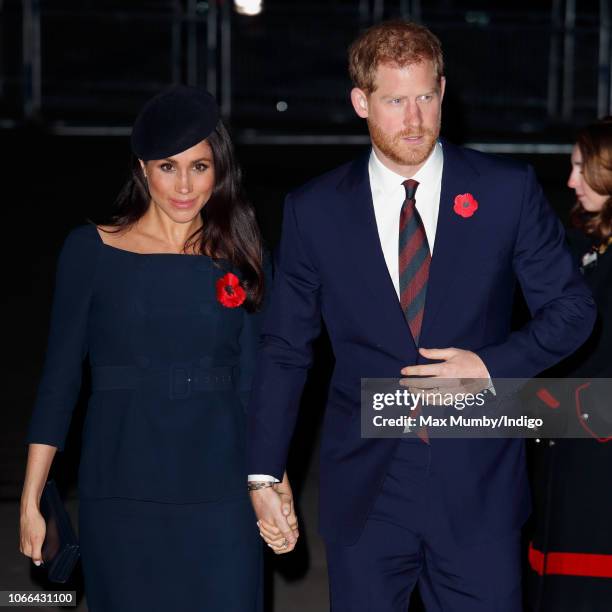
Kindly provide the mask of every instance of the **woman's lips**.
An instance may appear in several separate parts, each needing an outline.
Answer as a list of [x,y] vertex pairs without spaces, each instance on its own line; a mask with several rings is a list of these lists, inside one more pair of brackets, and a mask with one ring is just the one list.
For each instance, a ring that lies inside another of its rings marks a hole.
[[172,199],[171,197],[170,201],[172,205],[178,208],[184,209],[189,208],[195,203],[196,199],[197,198],[195,198],[188,200],[180,200]]

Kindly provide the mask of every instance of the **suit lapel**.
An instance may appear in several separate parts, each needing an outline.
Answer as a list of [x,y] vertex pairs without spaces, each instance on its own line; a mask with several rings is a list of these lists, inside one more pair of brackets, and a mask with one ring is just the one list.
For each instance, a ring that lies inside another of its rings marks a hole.
[[462,246],[470,243],[474,238],[469,218],[465,219],[456,214],[453,210],[455,195],[472,192],[478,200],[477,190],[479,174],[465,158],[460,148],[442,140],[444,159],[439,209],[434,248],[430,269],[421,335],[421,346],[428,347],[427,342],[440,307],[444,303],[446,295],[462,265]]
[[[337,210],[339,227],[346,227],[342,240],[351,266],[357,271],[364,290],[376,306],[378,320],[405,352],[407,341],[415,351],[414,341],[404,315],[385,261],[378,233],[372,198],[368,169],[369,151],[366,155],[354,161],[338,186],[340,198]],[[478,200],[478,182],[480,175],[466,159],[460,148],[442,140],[444,159],[439,209],[434,250],[430,270],[421,336],[421,346],[426,346],[434,328],[434,323],[462,265],[463,246],[474,240],[474,229],[469,218],[465,219],[456,214],[453,210],[455,195],[471,192]],[[377,324],[374,320],[367,324]]]
[[[394,285],[389,273],[380,242],[374,210],[368,168],[369,152],[352,163],[347,174],[338,186],[338,191],[341,195],[340,205],[337,209],[341,217],[340,221],[347,231],[343,233],[344,241],[352,266],[358,271],[364,290],[368,291],[370,300],[376,305],[379,319],[386,329],[391,328],[396,338],[398,337],[404,347],[407,340],[414,346],[411,333],[401,309]],[[405,334],[396,333],[401,328]]]

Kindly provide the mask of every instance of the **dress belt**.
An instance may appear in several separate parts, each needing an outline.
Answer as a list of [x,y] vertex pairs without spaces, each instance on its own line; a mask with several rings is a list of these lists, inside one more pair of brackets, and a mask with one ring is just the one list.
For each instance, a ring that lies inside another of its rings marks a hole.
[[158,384],[166,388],[171,399],[181,399],[189,397],[193,392],[232,390],[236,379],[234,367],[222,366],[205,369],[190,363],[178,363],[163,367],[113,366],[98,366],[91,369],[93,391],[114,390],[133,390]]

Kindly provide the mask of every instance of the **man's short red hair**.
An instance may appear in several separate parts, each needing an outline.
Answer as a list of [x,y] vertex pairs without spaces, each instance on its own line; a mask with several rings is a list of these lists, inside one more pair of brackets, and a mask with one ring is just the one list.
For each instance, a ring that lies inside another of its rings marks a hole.
[[444,64],[441,44],[438,38],[427,28],[412,22],[401,20],[393,20],[384,22],[371,27],[360,35],[351,45],[349,49],[349,73],[354,85],[369,94],[376,89],[375,78],[376,70],[380,64],[389,64],[403,67],[428,60],[432,61],[439,82],[444,73]]

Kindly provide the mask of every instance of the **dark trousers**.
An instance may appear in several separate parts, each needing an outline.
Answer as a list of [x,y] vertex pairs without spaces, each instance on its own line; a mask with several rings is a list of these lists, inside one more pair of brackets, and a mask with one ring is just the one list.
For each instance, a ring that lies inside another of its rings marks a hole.
[[419,440],[401,440],[393,458],[382,488],[375,502],[359,540],[349,547],[327,542],[327,551],[332,612],[406,612],[410,594],[417,583],[427,612],[521,612],[521,596],[520,532],[515,530],[477,538],[478,543],[471,546],[459,546],[452,535],[448,513],[437,486],[435,470],[431,466],[431,448]]

